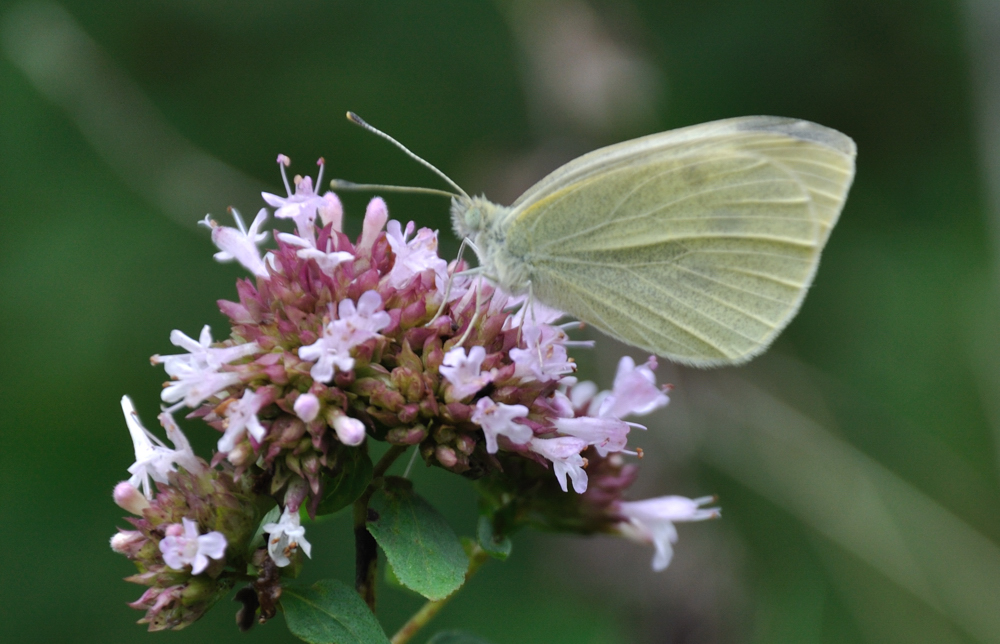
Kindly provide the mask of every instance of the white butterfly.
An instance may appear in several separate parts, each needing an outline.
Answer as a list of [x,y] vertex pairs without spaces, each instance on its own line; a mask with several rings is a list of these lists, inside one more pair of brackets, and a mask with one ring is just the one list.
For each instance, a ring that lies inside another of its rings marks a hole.
[[[660,133],[602,148],[573,160],[542,179],[507,208],[467,194],[445,177],[461,194],[451,195],[455,233],[473,243],[484,274],[510,293],[529,292],[541,302],[571,314],[618,339],[680,363],[701,367],[742,363],[764,351],[797,312],[816,271],[821,252],[842,209],[854,175],[856,146],[848,136],[811,122],[777,117],[758,116],[728,119]],[[399,144],[350,113],[349,119]],[[354,187],[346,182],[334,182],[335,187]]]

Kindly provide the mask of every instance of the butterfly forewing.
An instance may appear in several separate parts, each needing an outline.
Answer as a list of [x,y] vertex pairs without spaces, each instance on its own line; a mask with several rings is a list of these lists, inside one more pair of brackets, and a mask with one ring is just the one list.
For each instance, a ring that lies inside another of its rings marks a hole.
[[843,135],[814,124],[770,117],[749,117],[688,128],[616,145],[581,157],[541,181],[514,205],[506,223],[505,257],[528,266],[533,292],[541,301],[564,310],[622,340],[683,363],[703,366],[744,361],[763,350],[794,315],[814,274],[822,246],[838,216],[853,174],[853,143]]

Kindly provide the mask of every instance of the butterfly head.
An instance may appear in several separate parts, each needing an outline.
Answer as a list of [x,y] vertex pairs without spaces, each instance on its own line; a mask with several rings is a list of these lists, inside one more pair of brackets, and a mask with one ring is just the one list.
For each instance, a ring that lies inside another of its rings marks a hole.
[[488,228],[495,219],[495,214],[500,207],[482,197],[466,197],[462,196],[452,198],[451,209],[453,228],[458,238],[469,238],[475,241],[478,236]]

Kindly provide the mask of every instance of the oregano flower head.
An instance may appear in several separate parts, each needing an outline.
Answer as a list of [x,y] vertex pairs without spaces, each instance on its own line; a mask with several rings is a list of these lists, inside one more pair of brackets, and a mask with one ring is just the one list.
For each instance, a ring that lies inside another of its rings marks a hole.
[[[128,579],[150,587],[134,606],[144,610],[151,630],[189,625],[250,570],[256,575],[249,592],[262,620],[273,615],[285,576],[326,546],[309,542],[302,520],[371,498],[385,470],[373,472],[368,453],[372,443],[387,443],[393,457],[410,448],[424,463],[475,480],[490,529],[500,539],[527,525],[582,533],[610,532],[656,545],[655,568],[664,567],[676,537],[672,522],[712,517],[718,512],[699,508],[705,500],[626,502],[622,495],[636,477],[635,452],[625,449],[634,424],[623,417],[646,414],[668,403],[666,391],[655,383],[656,358],[639,365],[623,357],[610,392],[599,392],[592,383],[577,381],[570,349],[591,344],[569,339],[575,323],[559,324],[561,312],[504,293],[458,260],[448,263],[437,253],[437,232],[391,219],[385,201],[376,197],[367,206],[360,236],[352,240],[343,231],[344,208],[333,192],[319,194],[324,160],[314,185],[311,177],[286,177],[290,159],[277,157],[287,195],[262,194],[277,220],[291,219],[295,232],[273,232],[274,246],[262,253],[268,210],[261,209],[248,229],[233,208],[234,228],[205,217],[219,261],[238,261],[253,277],[236,282],[236,299],[218,301],[231,326],[218,342],[208,325],[194,338],[176,329],[169,339],[181,352],[151,358],[166,371],[161,420],[174,447],[169,448],[141,425],[128,397],[122,405],[137,454],[131,478],[114,489],[116,503],[133,514],[132,527],[112,538],[112,548],[135,561],[140,573]],[[208,463],[195,456],[173,416],[183,411],[217,431],[216,451]]]

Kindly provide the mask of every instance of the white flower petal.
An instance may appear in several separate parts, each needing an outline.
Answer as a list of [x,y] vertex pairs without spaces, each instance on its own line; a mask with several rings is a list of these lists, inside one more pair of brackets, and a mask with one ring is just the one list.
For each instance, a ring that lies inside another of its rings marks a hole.
[[502,435],[507,437],[511,442],[519,445],[528,443],[533,438],[533,431],[527,425],[516,423],[514,419],[527,417],[528,408],[522,405],[509,405],[501,403],[496,403],[486,396],[478,401],[471,417],[472,422],[479,424],[484,433],[488,452],[495,454],[498,450],[497,437]]

